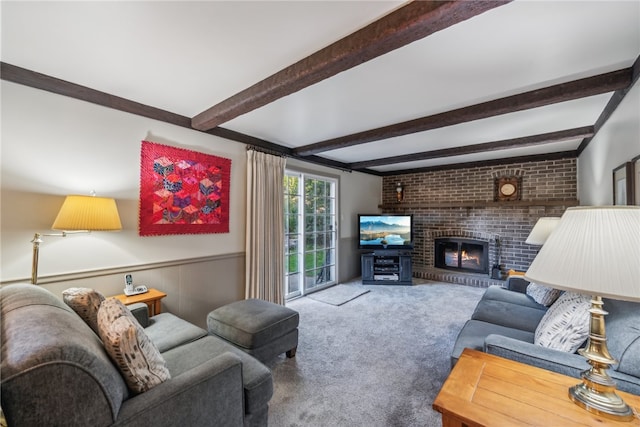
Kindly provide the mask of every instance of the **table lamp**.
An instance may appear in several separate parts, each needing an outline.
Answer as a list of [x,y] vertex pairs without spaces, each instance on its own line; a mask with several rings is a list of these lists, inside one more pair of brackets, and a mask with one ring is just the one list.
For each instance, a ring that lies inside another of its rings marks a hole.
[[582,373],[582,383],[569,388],[569,397],[578,405],[593,413],[618,420],[631,421],[634,417],[632,410],[616,393],[616,385],[606,371],[617,361],[610,355],[606,344],[605,323],[602,297],[631,301],[640,301],[640,206],[605,206],[601,207],[575,207],[567,209],[525,274],[527,280],[557,289],[592,295],[590,314],[590,329],[587,345],[578,352],[585,357],[591,368]]
[[37,284],[38,263],[39,253],[39,246],[43,241],[41,236],[53,236],[64,237],[68,234],[73,233],[96,231],[114,231],[121,230],[122,228],[115,200],[111,198],[107,198],[91,196],[68,195],[65,200],[52,226],[52,230],[65,230],[58,234],[47,234],[35,233],[34,238],[31,242],[33,243],[32,269],[31,284]]
[[535,245],[543,245],[552,231],[554,230],[561,218],[555,217],[541,217],[536,223],[530,233],[525,242],[526,244]]

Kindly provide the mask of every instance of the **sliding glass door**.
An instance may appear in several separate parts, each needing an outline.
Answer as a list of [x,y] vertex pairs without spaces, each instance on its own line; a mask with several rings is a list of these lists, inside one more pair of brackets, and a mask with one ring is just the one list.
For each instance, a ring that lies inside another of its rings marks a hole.
[[285,297],[291,298],[324,288],[335,283],[336,279],[337,246],[337,222],[336,218],[337,204],[336,190],[337,186],[336,180],[329,178],[309,175],[297,172],[287,171],[284,178],[285,210]]

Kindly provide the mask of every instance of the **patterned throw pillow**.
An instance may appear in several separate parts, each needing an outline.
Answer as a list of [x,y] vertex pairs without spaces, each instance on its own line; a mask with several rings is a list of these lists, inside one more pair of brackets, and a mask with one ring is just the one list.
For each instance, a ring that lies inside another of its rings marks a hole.
[[575,353],[580,346],[587,338],[589,334],[590,315],[589,311],[591,298],[587,296],[571,292],[565,292],[558,299],[549,309],[544,315],[536,329],[534,339],[534,343],[541,346],[571,353]]
[[91,328],[98,335],[97,314],[100,306],[105,297],[99,292],[89,288],[74,287],[62,291],[63,301],[79,315]]
[[117,299],[109,298],[102,303],[98,313],[98,324],[100,336],[109,355],[119,368],[127,384],[132,391],[139,393],[146,391],[171,378],[165,361],[156,347],[146,334],[142,327],[128,309]]
[[537,303],[548,307],[552,305],[558,298],[562,293],[562,291],[533,283],[529,283],[526,290],[526,294],[533,298]]

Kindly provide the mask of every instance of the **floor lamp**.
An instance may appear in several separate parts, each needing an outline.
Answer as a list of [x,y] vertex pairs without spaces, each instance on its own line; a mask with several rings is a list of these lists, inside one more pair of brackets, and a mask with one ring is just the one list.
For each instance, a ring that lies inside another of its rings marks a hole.
[[610,355],[606,343],[605,322],[602,297],[631,301],[640,301],[640,206],[607,206],[603,207],[575,207],[567,209],[555,228],[542,247],[525,275],[526,280],[557,289],[592,295],[590,329],[587,345],[578,352],[585,357],[591,368],[582,373],[582,383],[569,388],[569,397],[578,405],[593,413],[614,419],[628,421],[635,419],[632,410],[616,393],[616,385],[606,371],[617,361]]
[[92,196],[87,196],[69,195],[65,200],[52,226],[52,230],[61,230],[61,233],[51,234],[47,234],[35,233],[34,237],[32,241],[33,246],[31,284],[37,284],[38,274],[39,245],[43,242],[42,236],[53,236],[64,237],[72,233],[77,233],[95,231],[116,231],[122,229],[120,220],[115,200],[111,198],[107,198]]

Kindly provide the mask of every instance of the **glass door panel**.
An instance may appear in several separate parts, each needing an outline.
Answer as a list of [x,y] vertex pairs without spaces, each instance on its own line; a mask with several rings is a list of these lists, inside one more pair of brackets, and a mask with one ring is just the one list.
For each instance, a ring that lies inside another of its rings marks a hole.
[[[285,178],[285,214],[286,251],[285,258],[287,263],[285,295],[290,298],[334,284],[336,280],[336,246],[337,238],[336,215],[336,181],[331,179],[288,172]],[[301,284],[301,277],[305,278]]]
[[302,294],[301,264],[302,256],[300,241],[300,231],[301,215],[300,211],[301,199],[299,193],[299,189],[300,177],[296,175],[290,175],[286,174],[284,180],[284,195],[285,199],[284,203],[285,235],[285,298],[293,298]]

